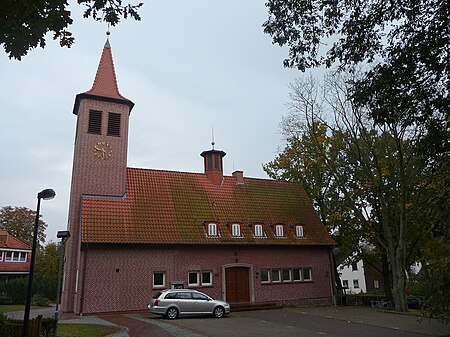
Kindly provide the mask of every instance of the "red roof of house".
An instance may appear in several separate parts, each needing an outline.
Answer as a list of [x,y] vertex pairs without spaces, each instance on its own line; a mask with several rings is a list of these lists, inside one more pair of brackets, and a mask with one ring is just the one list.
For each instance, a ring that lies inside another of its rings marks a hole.
[[[205,174],[145,169],[127,168],[128,194],[123,198],[82,196],[82,241],[92,243],[130,243],[153,244],[157,243],[170,244],[222,244],[226,243],[239,244],[278,245],[282,244],[295,245],[331,245],[335,244],[314,210],[310,200],[301,186],[296,183],[264,179],[244,178],[244,184],[238,184],[233,176],[224,176],[223,184],[219,186],[211,184]],[[207,237],[205,231],[205,222],[217,222],[220,236],[216,238]],[[253,237],[251,225],[256,223],[263,224],[266,238],[257,238]],[[231,236],[230,223],[241,223],[243,238],[235,238]],[[285,238],[276,238],[272,226],[280,222],[285,225]],[[294,224],[303,224],[305,237],[301,239],[295,237]]]
[[25,250],[30,250],[31,252],[31,247],[21,241],[13,236],[6,230],[0,230],[0,248],[18,249]]

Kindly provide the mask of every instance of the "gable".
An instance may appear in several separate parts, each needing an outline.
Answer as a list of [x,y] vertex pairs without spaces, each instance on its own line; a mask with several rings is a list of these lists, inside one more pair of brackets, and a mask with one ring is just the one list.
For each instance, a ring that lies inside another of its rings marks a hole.
[[[172,243],[183,244],[222,244],[226,243],[241,244],[274,245],[333,245],[334,243],[313,208],[309,199],[300,184],[266,179],[244,178],[244,184],[236,182],[234,177],[225,176],[222,185],[214,185],[207,179],[206,174],[143,169],[127,168],[128,194],[123,198],[115,198],[84,196],[82,200],[82,241],[95,243],[127,243],[158,244]],[[209,221],[218,223],[219,236],[212,238],[206,236],[204,223]],[[262,223],[267,235],[263,238],[255,238],[251,229],[253,223]],[[282,238],[276,238],[271,224],[285,223],[286,235]],[[231,223],[241,223],[242,237],[232,238]],[[299,223],[304,226],[305,238],[296,238],[294,225]]]

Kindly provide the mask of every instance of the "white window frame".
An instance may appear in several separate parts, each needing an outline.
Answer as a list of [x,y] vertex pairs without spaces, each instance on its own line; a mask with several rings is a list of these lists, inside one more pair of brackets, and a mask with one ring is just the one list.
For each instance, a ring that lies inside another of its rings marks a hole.
[[[188,286],[191,287],[196,287],[200,286],[200,272],[198,271],[189,271],[188,274]],[[196,277],[196,281],[195,283],[191,283],[190,277],[191,273],[193,276],[195,273]]]
[[[166,284],[166,272],[164,271],[155,271],[154,270],[152,279],[153,281],[153,288],[165,288]],[[155,284],[155,275],[158,274],[162,274],[163,278],[163,280],[162,284]]]
[[342,287],[348,289],[348,280],[342,280]]
[[232,227],[232,236],[235,237],[241,237],[241,228],[240,224],[232,224],[231,229]]
[[[292,273],[291,269],[285,268],[283,268],[281,274],[282,278],[282,282],[291,282],[292,280]],[[289,272],[288,273],[288,278],[285,278],[285,271]]]
[[378,280],[374,280],[374,287],[375,289],[379,289],[379,281]]
[[358,289],[360,288],[359,281],[358,279],[353,279],[353,287],[354,289]]
[[207,226],[207,233],[208,237],[216,237],[218,236],[218,232],[217,225],[216,223],[208,223]]
[[[294,282],[298,282],[302,281],[302,268],[293,268],[293,272],[292,277]],[[297,270],[299,275],[299,278],[297,279],[295,279],[295,275],[294,271]]]
[[304,236],[304,229],[302,225],[298,225],[294,228],[296,229],[296,234],[297,238],[303,238]]
[[[303,281],[312,281],[313,277],[312,279],[312,268],[308,267],[304,268],[303,267],[302,273]],[[309,270],[309,278],[305,278],[305,272],[303,271],[308,270]]]
[[[4,261],[7,262],[13,262],[13,260],[14,252],[12,251],[5,251],[5,257]],[[8,255],[10,254],[10,256],[8,259]]]
[[[270,269],[267,269],[263,268],[260,270],[261,278],[261,283],[270,283],[271,278],[270,275]],[[263,280],[262,275],[264,274],[262,273],[267,273],[267,280]]]
[[1,251],[0,252],[0,262],[3,262],[3,253],[5,252]]
[[254,227],[254,236],[257,237],[261,238],[265,236],[264,235],[263,226],[260,224],[255,224]]
[[[201,271],[201,285],[204,286],[212,286],[213,284],[213,275],[212,271]],[[204,274],[208,274],[210,279],[210,282],[204,282]]]
[[[280,269],[271,269],[271,279],[273,283],[281,283],[281,274]],[[273,276],[274,274],[275,272],[278,276],[278,280],[275,280]]]
[[284,237],[284,226],[279,224],[277,225],[275,225],[275,233],[276,237]]

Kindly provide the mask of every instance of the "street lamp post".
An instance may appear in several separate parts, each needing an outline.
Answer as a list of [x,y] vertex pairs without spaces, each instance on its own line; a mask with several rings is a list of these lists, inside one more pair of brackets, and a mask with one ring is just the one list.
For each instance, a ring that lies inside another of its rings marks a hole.
[[65,243],[70,236],[70,232],[68,231],[58,231],[57,234],[57,238],[61,238],[61,243],[59,257],[58,274],[57,281],[58,279],[57,288],[56,305],[55,312],[55,322],[56,322],[55,326],[54,337],[58,337],[58,330],[59,308],[61,292],[61,288],[62,284],[61,278],[63,269],[64,259],[64,255]]
[[27,296],[24,314],[24,319],[22,333],[22,337],[28,337],[30,309],[31,305],[32,291],[33,278],[35,261],[36,250],[38,231],[39,219],[40,207],[40,203],[41,199],[50,200],[54,198],[56,194],[53,189],[45,189],[38,193],[37,196],[38,201],[34,226],[33,242],[32,247],[30,266],[28,285]]

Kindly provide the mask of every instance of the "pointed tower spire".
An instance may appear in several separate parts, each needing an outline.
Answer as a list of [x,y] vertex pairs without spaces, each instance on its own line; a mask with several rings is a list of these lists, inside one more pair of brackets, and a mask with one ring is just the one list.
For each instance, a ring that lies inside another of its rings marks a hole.
[[134,105],[134,103],[120,94],[117,82],[109,38],[107,38],[103,50],[93,84],[90,90],[77,95],[74,107],[73,113],[77,114],[81,98],[93,98],[99,100],[115,102],[125,104],[129,106],[131,111]]

